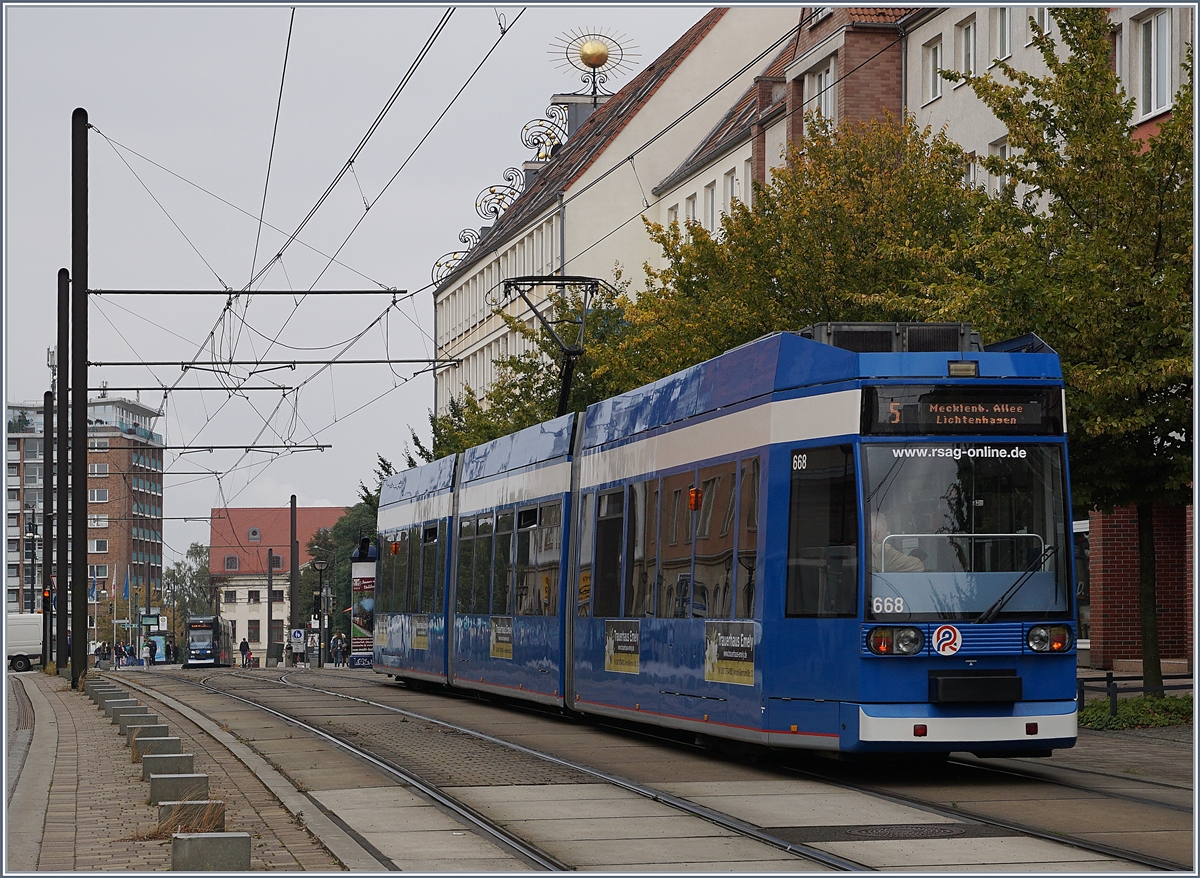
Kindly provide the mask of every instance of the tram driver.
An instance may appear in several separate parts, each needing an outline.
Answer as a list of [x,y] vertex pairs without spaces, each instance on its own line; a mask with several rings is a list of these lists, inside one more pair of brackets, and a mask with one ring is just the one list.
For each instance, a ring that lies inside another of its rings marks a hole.
[[885,539],[890,533],[887,519],[882,513],[876,512],[872,518],[873,549],[872,554],[872,569],[876,572],[883,570],[887,572],[922,572],[926,569],[923,560],[913,554],[907,554],[894,547],[891,543],[885,543]]

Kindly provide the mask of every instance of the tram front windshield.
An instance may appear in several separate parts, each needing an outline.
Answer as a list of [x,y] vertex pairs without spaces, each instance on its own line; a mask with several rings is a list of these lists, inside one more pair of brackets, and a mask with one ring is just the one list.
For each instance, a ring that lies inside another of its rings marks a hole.
[[196,650],[204,650],[211,649],[213,644],[213,633],[211,629],[189,629],[189,638],[190,648]]
[[870,548],[866,601],[866,619],[987,621],[991,619],[1066,618],[1071,612],[1067,553],[1071,545],[1066,512],[1063,449],[1058,444],[947,444],[884,444],[863,446],[866,523]]

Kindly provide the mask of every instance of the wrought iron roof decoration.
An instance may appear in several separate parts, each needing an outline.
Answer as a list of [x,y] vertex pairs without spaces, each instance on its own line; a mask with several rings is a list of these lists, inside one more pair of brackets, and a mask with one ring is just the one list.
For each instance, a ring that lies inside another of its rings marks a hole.
[[466,245],[466,250],[454,251],[445,254],[436,261],[431,272],[431,279],[435,285],[438,284],[452,273],[478,243],[481,237],[479,232],[472,228],[462,229],[459,235],[459,241]]
[[553,104],[546,108],[546,118],[533,119],[522,128],[521,141],[526,148],[537,150],[533,161],[546,162],[553,157],[555,149],[565,143],[568,136],[567,129],[568,125],[566,108],[559,104]]
[[483,218],[495,220],[504,212],[521,193],[524,187],[524,173],[521,169],[510,167],[503,172],[504,184],[493,185],[481,191],[477,197],[476,204],[477,213]]
[[573,30],[559,36],[552,44],[551,53],[560,69],[569,67],[581,72],[584,89],[576,93],[582,95],[591,94],[593,106],[597,105],[598,95],[611,95],[603,87],[611,77],[615,78],[633,67],[637,62],[632,59],[638,56],[631,50],[637,47],[629,43],[626,36],[602,29],[591,28]]

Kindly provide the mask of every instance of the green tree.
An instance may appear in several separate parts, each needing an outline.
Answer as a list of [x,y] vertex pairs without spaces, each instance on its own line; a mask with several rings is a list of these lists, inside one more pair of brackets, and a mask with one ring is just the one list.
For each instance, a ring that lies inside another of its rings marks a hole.
[[[178,643],[184,643],[183,635],[185,620],[194,615],[216,615],[215,595],[210,585],[209,568],[209,547],[198,543],[192,543],[187,550],[183,559],[175,562],[163,571],[163,592],[173,610],[172,631],[176,636]],[[134,614],[131,618],[136,618],[136,598]]]
[[376,477],[376,483],[373,490],[366,487],[361,480],[358,485],[358,492],[361,502],[369,508],[373,514],[377,513],[381,489],[384,481],[396,472],[395,468],[391,462],[380,454],[377,454],[377,463],[374,473]]
[[667,266],[660,271],[647,267],[648,287],[625,312],[631,328],[618,343],[615,384],[638,386],[776,330],[796,330],[815,322],[835,320],[915,320],[939,318],[943,304],[931,290],[955,277],[978,274],[978,268],[963,256],[963,244],[975,230],[1002,222],[985,191],[964,184],[967,156],[943,134],[919,127],[911,115],[901,120],[887,118],[836,127],[810,116],[806,140],[790,148],[787,166],[775,170],[769,186],[755,187],[752,207],[735,202],[716,237],[695,222],[665,226],[647,223],[652,238],[662,247]]
[[1193,105],[1191,49],[1171,117],[1149,138],[1138,137],[1132,121],[1135,101],[1128,99],[1109,63],[1111,26],[1105,8],[1051,9],[1062,47],[1031,23],[1048,74],[1037,77],[998,61],[1007,83],[990,74],[962,77],[1007,128],[1011,157],[984,159],[991,174],[1008,176],[1007,198],[1019,203],[1024,218],[1019,233],[979,237],[971,251],[977,264],[991,267],[981,283],[949,284],[948,308],[988,332],[1014,334],[1035,330],[1060,353],[1067,384],[1071,426],[1072,477],[1075,500],[1083,508],[1137,507],[1140,545],[1143,670],[1148,686],[1162,683],[1158,646],[1152,502],[1187,503],[1192,473]]

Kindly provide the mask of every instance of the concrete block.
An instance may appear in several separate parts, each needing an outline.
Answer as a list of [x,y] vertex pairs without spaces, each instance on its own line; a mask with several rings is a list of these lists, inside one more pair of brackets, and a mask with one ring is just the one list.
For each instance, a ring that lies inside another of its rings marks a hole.
[[154,723],[152,724],[131,725],[127,728],[126,737],[126,742],[127,746],[131,746],[134,739],[139,736],[152,737],[167,737],[169,730],[168,725],[161,723]]
[[134,716],[135,715],[148,715],[149,710],[148,706],[142,705],[137,705],[126,707],[116,707],[112,709],[111,716],[112,724],[119,724],[120,718],[124,715]]
[[147,782],[152,774],[189,774],[194,772],[194,754],[170,753],[172,754],[154,754],[142,756],[142,780]]
[[158,720],[157,714],[152,714],[147,712],[142,714],[129,714],[123,715],[118,719],[119,732],[122,736],[126,735],[129,728],[133,726],[157,724]]
[[172,841],[172,871],[250,871],[251,838],[247,832],[234,833],[174,833]]
[[131,761],[140,762],[145,755],[156,754],[177,754],[182,753],[181,740],[177,737],[165,737],[147,737],[135,738],[131,746]]
[[207,800],[209,793],[209,778],[207,774],[151,774],[150,779],[150,802],[155,805],[165,801],[192,801]]
[[97,689],[92,698],[97,705],[102,705],[104,701],[121,698],[130,698],[128,692],[115,688]]
[[133,707],[138,705],[138,700],[135,698],[127,698],[123,699],[115,699],[106,701],[100,706],[106,716],[111,718],[113,709],[119,707]]
[[200,801],[164,801],[158,803],[158,821],[160,828],[172,829],[177,832],[206,833],[225,831],[225,805],[224,801],[202,800]]

